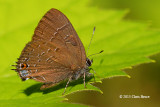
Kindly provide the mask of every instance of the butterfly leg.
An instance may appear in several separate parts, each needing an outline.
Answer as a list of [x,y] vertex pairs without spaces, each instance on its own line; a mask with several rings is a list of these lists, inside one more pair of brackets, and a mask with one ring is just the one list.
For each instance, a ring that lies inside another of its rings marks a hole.
[[83,78],[84,82],[84,88],[86,88],[85,81],[85,71],[84,73],[84,80]]
[[71,76],[68,81],[66,85],[63,93],[62,94],[63,96],[65,92],[67,87],[68,87],[68,85],[71,80],[72,76]]
[[92,68],[89,69],[94,71],[93,75],[94,81],[95,83],[95,77],[96,71]]
[[101,78],[96,72],[93,68],[91,68],[89,69],[94,71],[93,77],[94,76],[94,82],[95,80],[95,76],[94,75],[96,74],[97,77]]

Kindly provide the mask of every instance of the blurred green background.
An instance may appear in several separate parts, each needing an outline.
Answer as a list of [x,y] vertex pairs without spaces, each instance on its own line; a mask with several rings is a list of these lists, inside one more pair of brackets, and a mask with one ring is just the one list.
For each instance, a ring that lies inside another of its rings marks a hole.
[[[159,54],[149,57],[157,62],[153,63],[143,64],[136,66],[131,70],[127,69],[125,71],[131,76],[130,80],[129,78],[121,77],[116,77],[109,79],[104,79],[102,84],[100,83],[96,83],[95,86],[97,86],[104,92],[103,95],[93,92],[83,92],[77,93],[73,95],[68,96],[70,102],[80,103],[87,104],[94,106],[103,107],[119,107],[117,106],[126,107],[159,107],[160,103],[159,101],[160,89],[160,54]],[[94,0],[88,5],[91,6],[96,6],[101,9],[111,9],[118,10],[118,9],[122,10],[126,9],[130,11],[129,12],[124,18],[124,20],[133,20],[135,21],[148,23],[150,30],[159,30],[160,28],[160,1],[158,0],[106,0]],[[120,100],[119,95],[143,95],[150,96],[150,98],[148,99],[121,99]]]
[[[108,79],[103,80],[103,83],[96,83],[95,85],[99,87],[103,92],[103,95],[97,92],[81,92],[66,96],[70,100],[67,102],[70,102],[86,104],[94,106],[103,107],[113,107],[122,106],[126,107],[127,106],[132,107],[136,106],[141,107],[158,107],[160,104],[159,100],[160,90],[160,59],[160,55],[158,54],[150,57],[155,60],[156,60],[156,63],[140,64],[142,65],[134,66],[132,70],[128,69],[124,70],[131,76],[131,78],[121,77],[116,77]],[[129,12],[124,18],[124,20],[133,20],[135,21],[148,23],[149,26],[150,24],[150,30],[159,30],[160,28],[160,19],[159,21],[160,13],[160,1],[158,0],[151,0],[153,1],[147,0],[115,0],[94,0],[87,4],[90,7],[94,6],[103,9],[125,10],[125,9],[129,10]],[[150,96],[150,98],[148,99],[120,99],[119,96],[122,95],[141,95]],[[4,32],[8,31],[6,30],[15,29],[21,26],[15,24],[17,23],[11,23],[15,25],[14,28],[10,28],[6,27],[10,24],[9,22],[3,25],[0,25],[0,27]],[[6,6],[6,13],[10,12],[9,3],[7,8]],[[27,43],[25,42],[31,38],[29,37],[25,37],[28,39],[22,40],[23,43]],[[36,15],[39,14],[38,12],[37,14],[29,18],[34,18],[36,21]],[[2,6],[3,8],[3,4],[0,4],[0,10]],[[1,20],[2,19],[7,17],[1,16]],[[25,22],[25,20],[20,20],[22,21],[21,23]],[[41,14],[46,12],[44,11],[45,12],[40,12],[40,15]],[[25,46],[21,46],[22,49]],[[30,34],[25,34],[28,35],[32,35]],[[64,5],[66,4],[61,3]],[[4,33],[0,32],[2,34]],[[8,50],[11,51],[13,50]],[[3,60],[5,59],[0,59]],[[10,59],[13,60],[15,59]]]
[[126,15],[125,19],[130,20],[134,20],[143,22],[147,22],[150,23],[151,27],[155,28],[159,28],[160,26],[160,19],[159,21],[160,13],[160,1],[158,0],[151,0],[153,1],[149,0],[95,0],[89,5],[96,6],[97,6],[102,9],[128,9],[129,11],[130,12]]

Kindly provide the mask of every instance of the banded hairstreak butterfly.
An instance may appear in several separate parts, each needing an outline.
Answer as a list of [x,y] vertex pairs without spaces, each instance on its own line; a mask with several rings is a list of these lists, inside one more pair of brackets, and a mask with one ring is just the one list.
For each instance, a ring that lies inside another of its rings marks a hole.
[[27,44],[21,53],[21,54],[16,65],[16,69],[12,69],[16,71],[17,71],[21,79],[24,81],[28,79],[31,79],[44,83],[41,87],[41,89],[49,88],[61,82],[61,81],[68,80],[68,81],[65,88],[65,90],[69,83],[69,82],[73,80],[77,80],[78,78],[83,77],[84,79],[84,87],[85,85],[85,76],[89,76],[92,75],[89,71],[89,67],[91,66],[92,62],[89,58],[86,57],[86,55],[84,47],[80,39],[77,34],[72,25],[66,16],[58,10],[56,9],[50,9],[43,17],[40,21],[34,32],[34,34],[31,41]]

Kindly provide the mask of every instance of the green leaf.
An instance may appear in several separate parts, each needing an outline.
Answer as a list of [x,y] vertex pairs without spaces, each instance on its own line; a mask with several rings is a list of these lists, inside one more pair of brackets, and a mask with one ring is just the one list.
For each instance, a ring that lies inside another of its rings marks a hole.
[[[62,0],[44,0],[46,1],[38,0],[32,0],[22,1],[18,0],[12,1],[8,0],[4,1],[0,0],[0,12],[2,17],[0,19],[1,26],[0,27],[0,51],[1,49],[0,58],[1,59],[0,66],[0,82],[1,86],[0,91],[0,106],[66,106],[83,106],[85,105],[72,104],[66,103],[61,101],[66,100],[64,95],[62,96],[66,82],[61,83],[54,87],[43,91],[40,90],[41,83],[36,82],[32,80],[29,80],[25,82],[21,82],[19,78],[16,73],[10,70],[11,69],[10,65],[14,64],[14,62],[19,56],[26,43],[30,40],[36,26],[38,22],[44,14],[51,8],[56,8],[63,12],[68,17],[75,28],[85,47],[87,49],[89,43],[91,38],[92,32],[93,27],[96,26],[96,30],[93,39],[88,55],[96,53],[104,49],[104,52],[98,55],[91,57],[94,61],[92,67],[96,71],[95,78],[96,82],[101,82],[102,79],[112,77],[119,76],[123,76],[130,77],[122,70],[142,63],[153,62],[153,61],[147,57],[154,54],[160,52],[160,31],[151,31],[147,29],[147,24],[140,23],[128,21],[123,21],[122,19],[128,11],[105,10],[101,10],[95,7],[88,6],[90,0],[66,0],[62,2]],[[92,78],[88,78],[87,83],[87,88],[84,88],[83,79],[78,80],[70,83],[66,91],[65,95],[84,90],[89,91],[97,91],[103,93],[99,89],[91,84],[95,80]],[[91,70],[92,74],[94,72]]]

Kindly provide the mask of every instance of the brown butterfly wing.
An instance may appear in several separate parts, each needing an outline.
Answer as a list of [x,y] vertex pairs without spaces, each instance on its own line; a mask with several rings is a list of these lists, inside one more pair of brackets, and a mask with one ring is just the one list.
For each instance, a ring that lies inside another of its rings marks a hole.
[[[74,64],[78,66],[76,67],[80,67],[82,68],[85,66],[86,56],[85,52],[84,47],[77,34],[72,25],[65,15],[59,11],[55,9],[51,9],[46,13],[38,25],[38,26],[35,31],[35,33],[33,37],[33,40],[37,39],[37,38],[45,40],[47,42],[51,41],[50,44],[51,45],[55,46],[59,48],[63,51],[71,56],[69,59],[70,60],[66,59],[67,64],[71,64],[66,66],[68,66],[68,67]],[[62,60],[62,64],[64,62],[65,58],[63,58],[58,55],[58,57]],[[63,54],[60,55],[64,55],[64,52]]]
[[[18,64],[19,65],[17,70],[18,70],[20,75],[22,79],[30,78],[40,82],[57,82],[61,80],[62,79],[58,79],[58,77],[64,78],[68,78],[69,74],[71,74],[72,73],[70,69],[61,64],[57,62],[56,61],[55,57],[51,54],[55,51],[51,49],[48,51],[46,47],[47,46],[42,44],[45,42],[39,40],[37,41],[33,41],[28,43],[22,52],[22,53],[19,59]],[[24,70],[28,71],[28,75],[24,76],[21,73],[22,70]],[[27,64],[28,66],[27,68],[23,69],[19,66],[23,64]],[[41,44],[40,46],[38,45]],[[51,75],[54,74],[56,75]]]
[[[72,75],[72,73],[76,72],[76,71],[85,67],[86,65],[86,56],[85,51],[83,45],[78,36],[76,32],[70,22],[64,14],[59,11],[55,9],[52,9],[47,12],[39,23],[36,29],[31,42],[27,44],[22,53],[19,59],[18,64],[20,64],[24,63],[28,65],[28,67],[24,69],[28,71],[27,76],[21,77],[22,78],[31,78],[41,82],[51,82],[56,83],[67,78]],[[19,69],[20,67],[17,68],[18,71],[21,76],[20,71],[23,69]]]

